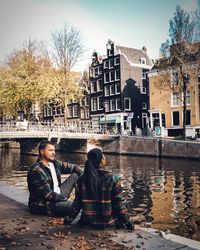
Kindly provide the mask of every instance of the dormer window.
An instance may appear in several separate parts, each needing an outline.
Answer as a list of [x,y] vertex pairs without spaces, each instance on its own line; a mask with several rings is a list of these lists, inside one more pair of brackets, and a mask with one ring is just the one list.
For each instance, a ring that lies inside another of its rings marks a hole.
[[140,61],[141,64],[146,65],[146,58],[141,58]]

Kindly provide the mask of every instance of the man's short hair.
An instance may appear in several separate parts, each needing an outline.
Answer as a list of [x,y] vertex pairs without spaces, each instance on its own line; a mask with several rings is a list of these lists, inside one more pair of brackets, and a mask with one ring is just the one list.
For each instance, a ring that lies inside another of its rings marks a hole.
[[47,145],[50,145],[48,144],[53,145],[54,145],[51,141],[45,140],[44,140],[40,142],[38,147],[39,155],[41,151],[41,150],[45,149]]

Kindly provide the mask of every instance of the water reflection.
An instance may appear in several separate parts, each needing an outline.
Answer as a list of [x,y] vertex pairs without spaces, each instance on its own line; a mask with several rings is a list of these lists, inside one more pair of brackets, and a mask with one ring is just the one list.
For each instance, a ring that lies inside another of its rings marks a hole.
[[[199,162],[195,161],[164,159],[142,157],[120,156],[107,155],[108,168],[115,172],[119,173],[121,176],[124,193],[131,217],[135,220],[140,221],[143,225],[164,230],[170,230],[174,233],[191,238],[195,239],[200,241],[200,173]],[[26,166],[30,166],[35,160],[37,156],[25,155],[20,155],[19,149],[0,148],[0,179],[27,190],[26,177]],[[75,154],[57,153],[57,158],[66,161],[66,160],[79,165],[83,165],[86,158],[86,154]]]

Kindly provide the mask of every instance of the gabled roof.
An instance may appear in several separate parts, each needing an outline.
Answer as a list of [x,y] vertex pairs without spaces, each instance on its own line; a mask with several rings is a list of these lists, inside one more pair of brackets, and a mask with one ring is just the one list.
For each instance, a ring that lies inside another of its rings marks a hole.
[[140,49],[130,48],[116,45],[116,49],[119,54],[123,54],[127,57],[128,61],[129,61],[133,64],[141,64],[141,58],[145,58],[146,60],[146,65],[149,66],[153,66],[153,65],[152,61],[148,55],[145,47],[142,48],[144,49]]

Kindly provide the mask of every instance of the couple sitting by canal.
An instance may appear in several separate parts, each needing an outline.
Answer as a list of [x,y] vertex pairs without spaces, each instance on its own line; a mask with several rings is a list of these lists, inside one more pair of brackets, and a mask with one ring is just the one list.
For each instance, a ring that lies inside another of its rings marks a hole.
[[[78,224],[99,229],[103,229],[112,227],[119,228],[134,229],[134,224],[130,220],[128,214],[122,195],[122,190],[119,178],[116,174],[113,174],[105,170],[106,159],[101,150],[97,148],[90,150],[87,155],[87,159],[85,163],[84,171],[79,167],[74,164],[64,163],[55,159],[55,146],[49,141],[42,141],[39,145],[39,157],[36,162],[32,165],[28,173],[28,188],[30,193],[29,200],[29,207],[31,212],[36,213],[44,214],[52,216],[58,216],[61,218],[53,220],[58,224],[70,224],[82,209],[81,217]],[[68,199],[72,190],[75,186],[75,198],[73,202]],[[61,174],[71,174],[62,184],[61,182]]]

